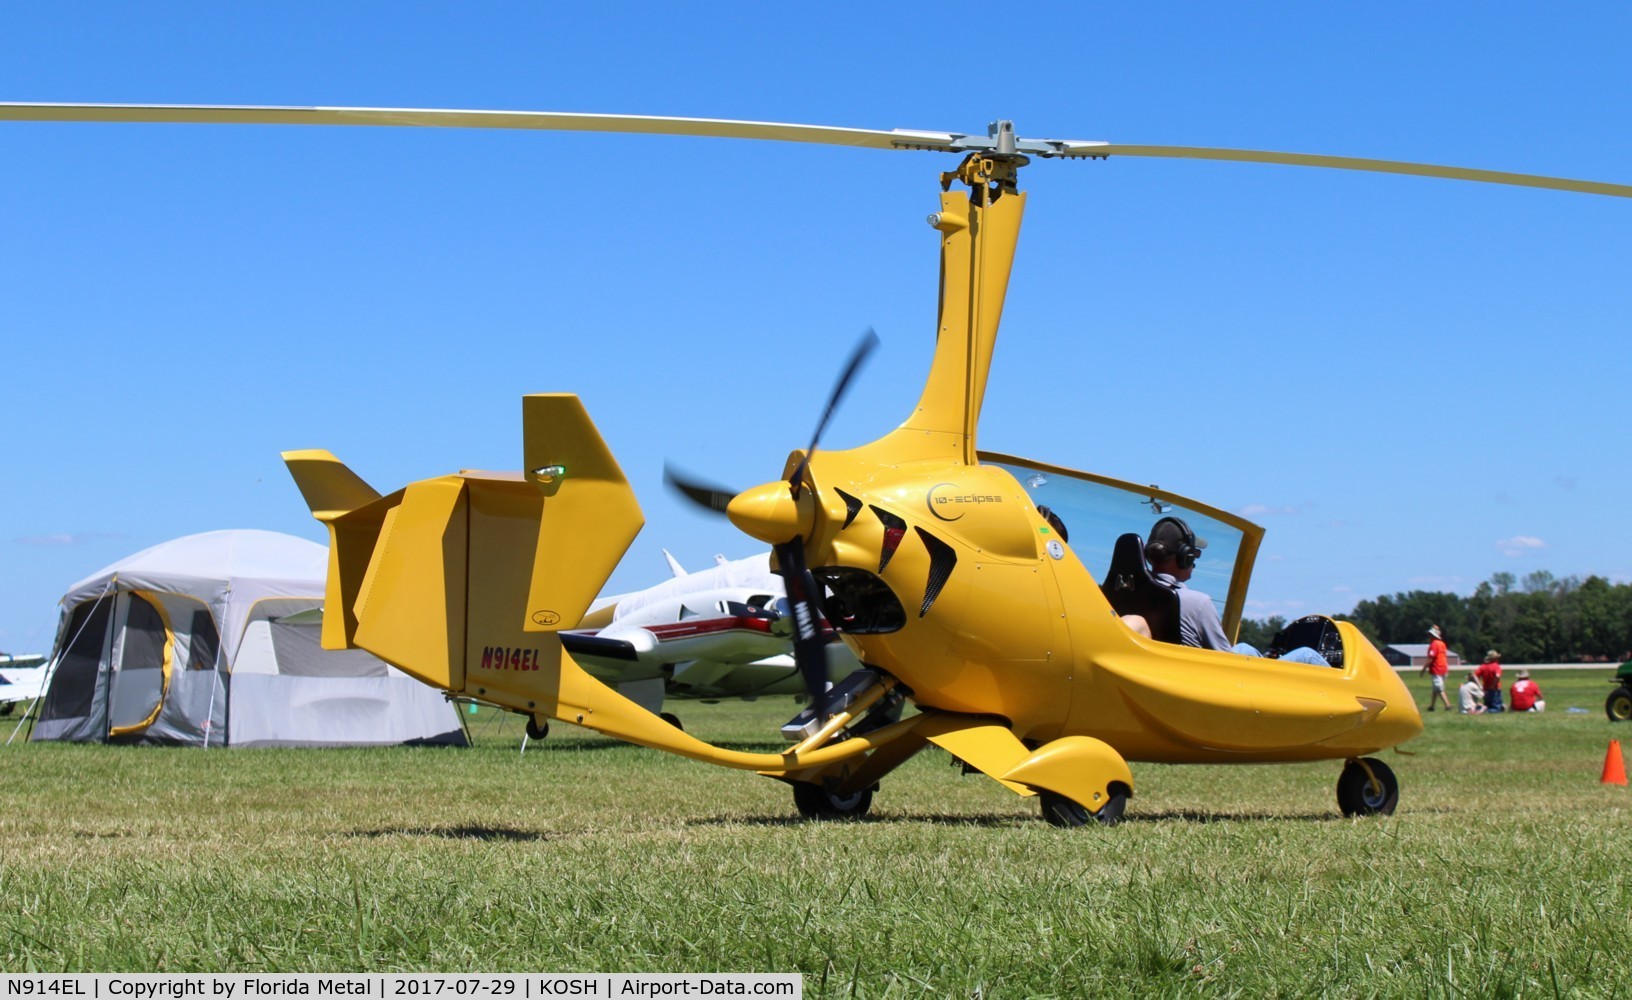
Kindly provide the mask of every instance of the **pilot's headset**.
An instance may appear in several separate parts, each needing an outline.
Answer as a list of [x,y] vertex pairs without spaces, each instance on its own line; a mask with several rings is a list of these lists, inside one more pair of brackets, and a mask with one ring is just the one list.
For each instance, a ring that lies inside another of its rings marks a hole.
[[1170,556],[1174,558],[1178,567],[1182,569],[1192,568],[1206,546],[1206,541],[1197,537],[1183,520],[1175,517],[1163,517],[1151,528],[1150,539],[1143,550],[1146,558],[1153,566]]

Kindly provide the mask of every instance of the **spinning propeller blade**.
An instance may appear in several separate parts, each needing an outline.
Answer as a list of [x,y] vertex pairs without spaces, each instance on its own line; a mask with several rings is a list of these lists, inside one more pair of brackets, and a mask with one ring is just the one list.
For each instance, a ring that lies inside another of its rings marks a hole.
[[782,576],[794,625],[793,657],[817,716],[826,720],[829,704],[826,649],[828,642],[817,625],[821,615],[820,589],[806,562],[802,537],[796,536],[793,540],[775,547],[779,574]]
[[[825,719],[828,714],[826,640],[822,638],[816,623],[821,613],[820,589],[806,562],[803,536],[797,535],[790,541],[776,546],[775,550],[795,623],[794,657],[818,718]],[[878,345],[879,339],[873,328],[868,328],[852,352],[831,392],[804,456],[789,478],[793,499],[798,500],[810,460],[828,423],[845,394],[859,369]]]
[[821,436],[840,402],[847,391],[854,376],[879,343],[879,339],[875,331],[869,326],[853,351],[832,391],[803,458],[790,477],[789,481],[795,500],[799,496],[803,476],[808,466],[810,457],[815,451]]
[[[795,662],[818,715],[825,718],[828,709],[826,640],[819,625],[822,616],[820,588],[806,561],[803,534],[798,534],[774,545],[778,574],[782,577],[795,628],[793,652]],[[787,481],[793,500],[800,497],[809,463],[830,420],[861,367],[880,342],[875,330],[869,328],[854,348],[828,398],[807,450]],[[664,481],[693,504],[714,513],[723,513],[737,494],[679,473],[672,466],[665,464]]]
[[678,472],[669,463],[664,464],[664,482],[672,489],[696,505],[713,513],[724,514],[736,492],[715,485],[691,478]]

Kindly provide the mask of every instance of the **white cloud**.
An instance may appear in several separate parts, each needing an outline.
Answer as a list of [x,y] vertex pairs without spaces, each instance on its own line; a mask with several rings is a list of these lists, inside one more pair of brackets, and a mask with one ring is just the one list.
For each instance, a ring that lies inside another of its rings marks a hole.
[[60,533],[37,536],[27,536],[14,539],[17,544],[39,547],[64,547],[80,545],[96,541],[124,537],[119,535],[101,532],[83,532],[81,533]]
[[1295,618],[1307,613],[1308,603],[1301,600],[1290,600],[1270,601],[1249,599],[1244,604],[1244,610],[1249,617],[1262,618],[1278,615],[1288,618]]
[[1516,557],[1528,554],[1547,547],[1547,543],[1541,539],[1533,536],[1525,536],[1520,535],[1509,538],[1496,540],[1495,545],[1502,554],[1509,557]]
[[1246,505],[1237,511],[1239,515],[1245,517],[1268,516],[1297,515],[1303,511],[1303,507],[1288,505],[1278,506],[1254,503]]

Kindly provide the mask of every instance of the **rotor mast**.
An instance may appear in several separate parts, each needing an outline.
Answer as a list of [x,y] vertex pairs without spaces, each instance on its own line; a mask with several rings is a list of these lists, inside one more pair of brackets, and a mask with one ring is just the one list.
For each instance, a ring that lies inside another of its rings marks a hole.
[[997,121],[990,126],[987,147],[969,153],[956,169],[941,174],[941,209],[927,220],[941,235],[940,297],[934,354],[922,396],[905,423],[875,444],[889,448],[896,461],[933,458],[976,464],[976,432],[1027,196],[1018,190],[1017,171],[1031,161],[1018,151],[1012,121]]

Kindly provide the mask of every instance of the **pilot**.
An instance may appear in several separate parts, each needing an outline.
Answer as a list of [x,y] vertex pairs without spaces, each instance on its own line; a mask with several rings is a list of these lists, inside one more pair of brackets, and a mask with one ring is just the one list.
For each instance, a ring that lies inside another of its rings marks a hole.
[[[1234,648],[1224,633],[1215,605],[1208,594],[1184,586],[1193,574],[1195,563],[1207,545],[1205,539],[1197,537],[1183,520],[1175,517],[1162,517],[1152,528],[1143,552],[1156,580],[1176,591],[1179,599],[1179,624],[1180,640],[1183,645],[1228,651]],[[1249,645],[1250,655],[1259,655]]]
[[[1193,574],[1195,563],[1207,545],[1205,539],[1197,537],[1183,520],[1171,516],[1159,519],[1152,528],[1143,552],[1155,580],[1173,589],[1179,598],[1179,624],[1180,640],[1183,645],[1226,651],[1253,657],[1263,657],[1262,652],[1249,643],[1231,644],[1224,631],[1211,596],[1185,585]],[[1305,645],[1285,652],[1280,660],[1328,667],[1328,661],[1317,651]],[[1149,637],[1148,623],[1138,616],[1128,616],[1138,621],[1129,621],[1129,626]]]

